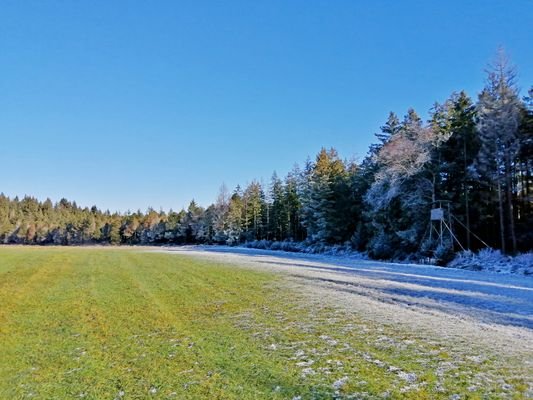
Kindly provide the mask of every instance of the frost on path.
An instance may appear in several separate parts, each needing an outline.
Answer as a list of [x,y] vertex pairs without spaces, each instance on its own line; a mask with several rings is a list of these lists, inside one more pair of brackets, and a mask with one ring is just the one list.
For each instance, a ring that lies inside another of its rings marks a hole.
[[387,263],[330,256],[297,254],[236,248],[191,246],[160,250],[168,253],[181,254],[234,265],[284,273],[290,277],[295,284],[294,290],[308,291],[311,296],[329,299],[333,305],[341,306],[375,319],[417,328],[429,329],[440,336],[467,338],[474,341],[481,340],[492,346],[497,346],[517,352],[533,352],[533,277],[516,276],[445,268],[423,265]]
[[[358,331],[365,335],[376,326],[391,326],[397,331],[411,332],[407,337],[394,336],[383,331],[373,332],[372,344],[383,351],[407,350],[421,340],[433,347],[424,357],[435,359],[442,351],[441,343],[453,354],[439,362],[435,372],[438,379],[436,391],[446,377],[459,376],[461,366],[466,362],[481,365],[488,361],[514,357],[521,362],[528,382],[533,370],[533,277],[494,274],[428,266],[386,263],[326,256],[246,251],[240,249],[189,247],[166,251],[239,267],[256,269],[283,274],[286,278],[279,284],[301,296],[312,310],[326,307],[356,316],[362,323],[339,326],[340,335],[334,338],[323,333],[315,336],[325,347],[325,354],[318,354],[315,349],[297,346],[292,348],[291,360],[299,367],[301,376],[329,375],[335,362],[333,352],[355,351],[341,341],[342,333]],[[402,391],[416,390],[423,380],[411,371],[405,371],[367,353],[360,353],[359,357],[398,378],[403,384]],[[286,351],[283,343],[273,343],[270,331],[257,331],[257,337],[263,339],[270,351]],[[492,377],[472,376],[472,383],[466,389],[473,391]],[[306,322],[298,322],[300,332],[312,334],[316,328]],[[328,317],[327,323],[333,325],[340,322],[333,311]],[[502,381],[501,390],[512,391],[512,385]],[[321,364],[321,357],[329,355],[325,365]],[[338,374],[335,381],[328,383],[340,385]],[[527,390],[533,394],[533,383]],[[464,358],[456,359],[457,354]]]

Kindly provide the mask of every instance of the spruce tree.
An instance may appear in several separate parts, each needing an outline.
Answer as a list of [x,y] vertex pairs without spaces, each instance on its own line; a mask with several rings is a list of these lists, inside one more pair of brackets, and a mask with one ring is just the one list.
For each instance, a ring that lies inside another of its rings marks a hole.
[[521,106],[515,82],[515,72],[501,50],[494,64],[489,66],[487,79],[485,87],[479,96],[477,107],[477,125],[481,141],[481,146],[477,161],[478,171],[496,188],[499,213],[501,247],[503,252],[507,251],[506,235],[511,238],[511,249],[514,253],[517,247],[513,207],[513,175],[516,161],[519,151],[518,129],[520,124],[520,118]]

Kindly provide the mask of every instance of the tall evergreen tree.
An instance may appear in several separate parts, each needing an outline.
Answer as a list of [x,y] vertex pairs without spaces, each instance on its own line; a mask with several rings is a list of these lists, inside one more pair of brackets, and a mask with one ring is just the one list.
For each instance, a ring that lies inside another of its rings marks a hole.
[[285,200],[283,184],[275,172],[274,172],[272,176],[269,191],[269,195],[271,203],[269,212],[268,231],[267,239],[282,240],[286,238],[288,229],[287,210],[287,205]]
[[518,129],[520,124],[520,118],[521,106],[515,82],[515,72],[501,50],[494,64],[489,67],[486,85],[480,94],[477,107],[478,123],[481,145],[477,163],[480,174],[485,177],[496,186],[499,212],[501,248],[505,253],[507,249],[506,236],[511,238],[511,250],[515,253],[517,246],[513,207],[513,179],[515,164],[519,151]]

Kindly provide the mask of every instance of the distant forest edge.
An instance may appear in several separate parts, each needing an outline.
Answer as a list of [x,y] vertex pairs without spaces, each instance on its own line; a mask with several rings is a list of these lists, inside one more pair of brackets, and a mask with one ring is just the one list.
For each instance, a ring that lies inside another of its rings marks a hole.
[[429,236],[430,212],[435,200],[448,200],[454,218],[453,232],[463,247],[476,250],[488,245],[509,254],[533,249],[533,86],[524,98],[519,97],[514,71],[501,53],[487,72],[486,84],[475,102],[463,91],[454,93],[443,103],[434,105],[426,123],[411,108],[402,120],[392,111],[365,158],[359,163],[340,159],[335,149],[322,149],[314,160],[309,160],[301,167],[295,166],[283,180],[274,173],[267,187],[254,180],[244,188],[238,187],[231,193],[223,186],[215,203],[204,209],[192,201],[186,210],[165,212],[149,209],[145,212],[110,213],[96,208],[82,208],[65,199],[54,204],[51,200],[41,201],[27,196],[22,199],[0,195],[0,242],[8,244],[47,244],[70,245],[98,243],[123,244],[174,244],[213,243],[233,245],[260,240],[272,242],[303,242],[314,246],[341,245],[377,259],[405,259],[424,256],[447,257],[452,249],[459,250],[457,244],[446,240],[442,244]]

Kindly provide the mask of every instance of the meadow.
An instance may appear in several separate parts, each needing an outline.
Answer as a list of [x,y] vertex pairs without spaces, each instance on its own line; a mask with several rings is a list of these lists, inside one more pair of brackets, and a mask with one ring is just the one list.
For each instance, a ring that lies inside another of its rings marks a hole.
[[7,399],[264,399],[381,398],[443,399],[456,398],[524,398],[531,382],[523,374],[522,361],[499,358],[470,346],[472,354],[430,338],[421,338],[404,329],[348,313],[330,304],[311,303],[279,274],[174,255],[125,248],[55,248],[1,247],[0,255],[0,399]]

